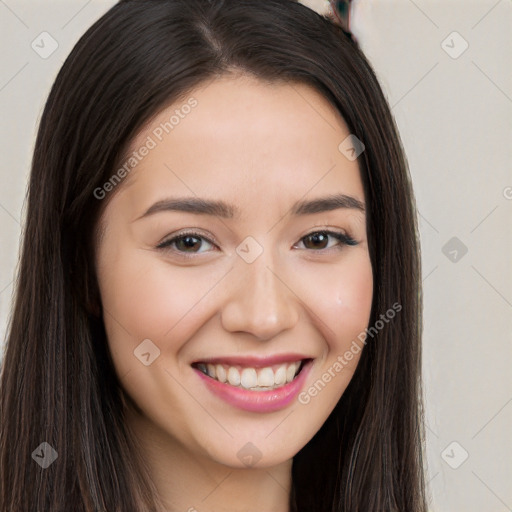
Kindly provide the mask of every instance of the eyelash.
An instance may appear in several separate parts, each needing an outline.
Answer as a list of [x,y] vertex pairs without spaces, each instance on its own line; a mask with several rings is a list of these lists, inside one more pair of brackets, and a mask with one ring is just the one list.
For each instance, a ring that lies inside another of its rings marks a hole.
[[[330,235],[341,243],[337,246],[319,250],[309,249],[314,252],[321,253],[329,251],[333,249],[341,250],[344,245],[354,246],[359,243],[349,235],[341,232],[326,230],[319,230],[317,231],[312,231],[300,239],[300,242],[313,235]],[[195,258],[197,254],[202,254],[200,253],[188,253],[172,249],[168,249],[171,245],[178,241],[187,237],[191,237],[204,240],[213,245],[217,245],[216,244],[204,236],[196,232],[191,231],[187,232],[184,232],[160,243],[156,248],[163,250],[170,250],[176,253],[181,257],[186,258]]]

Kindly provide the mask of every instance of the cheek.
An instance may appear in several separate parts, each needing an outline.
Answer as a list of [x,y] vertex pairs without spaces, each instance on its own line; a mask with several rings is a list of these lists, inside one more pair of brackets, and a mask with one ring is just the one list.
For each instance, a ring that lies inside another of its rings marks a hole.
[[341,351],[367,327],[370,316],[373,297],[373,274],[370,260],[367,252],[353,253],[346,261],[335,268],[315,269],[315,292],[311,294],[311,303],[315,307],[314,311],[322,321],[324,337],[327,341],[329,351]]
[[[359,362],[363,346],[358,337],[368,327],[373,297],[373,273],[368,253],[361,251],[352,255],[334,269],[331,267],[321,271],[317,268],[315,272],[317,287],[317,294],[311,296],[310,304],[315,306],[314,312],[319,319],[317,325],[325,340],[323,356],[319,358],[315,369],[304,390],[298,397],[298,401],[305,414],[322,422],[328,417],[343,394],[351,380]],[[317,431],[321,424],[311,423],[311,437]],[[294,430],[296,425],[291,425]],[[299,429],[295,432],[299,435]]]
[[118,363],[125,365],[133,365],[133,350],[145,339],[151,339],[162,352],[177,352],[182,342],[193,327],[193,319],[201,311],[202,301],[222,275],[196,267],[173,267],[162,260],[156,259],[153,252],[140,249],[128,248],[107,253],[108,257],[104,259],[101,270],[98,274],[103,307],[105,325],[111,350]]
[[323,335],[323,354],[319,357],[303,390],[298,397],[298,415],[303,414],[304,422],[290,422],[287,426],[290,430],[289,436],[304,436],[307,429],[307,436],[311,437],[315,434],[331,413],[348,386],[358,365],[362,351],[358,336],[367,327],[371,311],[373,296],[373,273],[368,253],[362,250],[353,252],[336,265],[317,266],[306,281],[315,283],[314,291],[310,295],[309,304],[312,309],[311,317],[316,319],[316,327]]

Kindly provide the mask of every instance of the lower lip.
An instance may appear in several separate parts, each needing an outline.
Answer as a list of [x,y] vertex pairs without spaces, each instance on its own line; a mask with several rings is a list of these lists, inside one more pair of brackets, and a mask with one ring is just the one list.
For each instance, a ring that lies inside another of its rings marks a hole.
[[297,377],[291,382],[274,390],[264,391],[254,391],[225,384],[206,375],[198,369],[194,368],[195,371],[203,381],[212,393],[231,405],[247,411],[265,413],[279,410],[290,404],[298,394],[302,388],[312,365],[313,360],[309,360],[304,365]]

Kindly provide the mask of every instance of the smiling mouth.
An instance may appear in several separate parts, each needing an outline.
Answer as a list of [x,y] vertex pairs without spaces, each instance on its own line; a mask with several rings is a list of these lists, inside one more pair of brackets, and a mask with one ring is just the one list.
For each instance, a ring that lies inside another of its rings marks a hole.
[[217,381],[239,389],[244,389],[252,391],[266,391],[278,389],[293,381],[299,374],[304,366],[310,359],[297,360],[299,361],[283,363],[261,368],[247,367],[236,365],[204,363],[203,362],[193,363],[192,367],[197,369],[207,376]]

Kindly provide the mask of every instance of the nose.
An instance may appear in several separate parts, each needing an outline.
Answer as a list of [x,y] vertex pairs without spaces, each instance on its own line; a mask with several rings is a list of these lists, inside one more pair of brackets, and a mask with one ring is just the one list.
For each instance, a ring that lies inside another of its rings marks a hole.
[[293,289],[284,277],[277,271],[272,269],[271,260],[262,255],[253,262],[249,264],[244,261],[237,261],[234,266],[239,266],[230,276],[230,280],[227,285],[228,299],[225,303],[221,313],[222,326],[229,332],[246,332],[261,340],[267,340],[273,338],[283,331],[288,330],[295,326],[299,318],[299,310],[300,306],[298,297],[294,294]]

